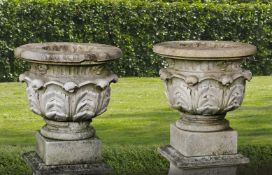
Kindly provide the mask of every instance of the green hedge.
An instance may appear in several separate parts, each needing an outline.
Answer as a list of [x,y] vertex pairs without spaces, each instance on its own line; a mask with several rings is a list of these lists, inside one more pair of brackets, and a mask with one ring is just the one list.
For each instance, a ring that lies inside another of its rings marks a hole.
[[129,76],[154,76],[158,75],[159,68],[162,67],[162,60],[152,52],[152,47],[154,43],[170,40],[231,40],[252,43],[258,47],[258,54],[254,59],[248,60],[245,64],[246,67],[251,69],[255,75],[267,75],[272,74],[272,3],[227,4],[225,3],[198,3],[174,2],[172,3],[159,1],[155,2],[135,0],[136,1],[122,0],[84,0],[80,1],[56,0],[35,0],[30,1],[24,0],[0,0],[0,81],[9,81],[16,80],[19,74],[24,70],[26,65],[21,62],[15,61],[12,49],[23,44],[35,42],[63,41],[80,42],[93,42],[109,44],[117,46],[121,48],[124,54],[123,58],[113,64],[113,68],[118,75]]

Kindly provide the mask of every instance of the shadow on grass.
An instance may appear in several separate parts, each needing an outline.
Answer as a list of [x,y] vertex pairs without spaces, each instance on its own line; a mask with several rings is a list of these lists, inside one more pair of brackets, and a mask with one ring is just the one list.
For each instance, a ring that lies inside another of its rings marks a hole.
[[249,158],[251,163],[245,166],[239,167],[238,172],[237,170],[237,175],[271,175],[272,173],[272,146],[253,146],[248,145],[244,146],[240,146],[239,148],[239,152],[243,154]]
[[[158,145],[143,146],[127,145],[104,145],[103,152],[103,156],[105,160],[114,170],[117,175],[136,175],[140,174],[155,175],[166,175],[168,171],[169,166],[169,162],[159,155],[157,151]],[[272,175],[268,173],[270,173],[272,169],[272,146],[243,146],[239,147],[239,151],[244,155],[249,157],[251,161],[250,164],[245,167],[239,168],[237,175]],[[8,146],[0,145],[0,175],[30,175],[31,173],[21,158],[21,154],[30,150],[34,150],[34,147],[22,146],[21,147],[15,146]]]
[[244,137],[244,136],[248,136],[253,137],[260,136],[268,138],[271,138],[272,140],[272,130],[269,128],[263,128],[261,129],[239,129],[239,136]]

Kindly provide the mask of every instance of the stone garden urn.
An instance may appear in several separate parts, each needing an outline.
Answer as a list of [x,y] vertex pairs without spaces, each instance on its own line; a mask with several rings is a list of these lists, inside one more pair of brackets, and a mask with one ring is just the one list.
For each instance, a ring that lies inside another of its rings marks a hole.
[[24,159],[31,167],[34,174],[85,174],[110,174],[111,170],[103,161],[101,155],[101,141],[96,137],[95,130],[90,124],[93,118],[105,112],[110,99],[110,84],[117,81],[117,76],[108,68],[106,63],[120,57],[123,54],[119,48],[102,44],[77,43],[55,42],[50,43],[42,43],[26,44],[15,49],[15,56],[24,60],[30,63],[30,70],[19,76],[21,81],[26,82],[27,86],[26,90],[30,109],[36,114],[41,116],[46,124],[36,133],[36,152],[32,152],[24,154]]
[[[237,42],[223,41],[172,41],[155,44],[153,51],[166,59],[167,67],[160,70],[160,77],[165,82],[166,92],[170,106],[180,112],[181,118],[170,126],[170,144],[159,149],[160,153],[170,161],[172,167],[179,169],[208,167],[221,166],[228,166],[248,163],[248,159],[237,152],[237,132],[231,129],[228,122],[225,118],[227,112],[237,109],[242,103],[245,91],[245,87],[246,81],[251,79],[253,74],[248,70],[244,70],[241,66],[242,60],[256,53],[256,47],[252,45]],[[173,170],[168,174],[175,174]]]

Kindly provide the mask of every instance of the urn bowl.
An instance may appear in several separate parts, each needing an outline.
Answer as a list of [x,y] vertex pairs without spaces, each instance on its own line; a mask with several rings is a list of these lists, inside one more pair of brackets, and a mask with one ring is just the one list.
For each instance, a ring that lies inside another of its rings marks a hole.
[[29,62],[31,67],[30,70],[19,76],[21,81],[27,82],[27,93],[30,109],[35,113],[43,117],[46,123],[40,131],[43,136],[53,139],[66,140],[75,140],[88,138],[95,136],[95,130],[89,125],[93,118],[105,112],[110,98],[110,82],[117,82],[117,76],[107,68],[105,63],[120,57],[122,53],[119,48],[102,44],[76,43],[55,42],[53,43],[42,43],[26,44],[15,49],[15,56]]
[[165,82],[166,92],[170,106],[179,111],[182,115],[181,119],[176,122],[177,127],[184,130],[195,131],[214,131],[229,129],[229,123],[225,118],[226,112],[237,109],[241,105],[244,96],[246,80],[250,80],[252,76],[251,72],[242,68],[242,60],[256,53],[256,47],[252,45],[237,42],[225,41],[171,41],[157,44],[153,47],[154,52],[164,57],[167,63],[167,67],[160,70],[160,77]]

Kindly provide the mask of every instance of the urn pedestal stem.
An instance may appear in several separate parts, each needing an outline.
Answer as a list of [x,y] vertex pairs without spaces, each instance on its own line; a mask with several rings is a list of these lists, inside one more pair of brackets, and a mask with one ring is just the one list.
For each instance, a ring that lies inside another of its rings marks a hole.
[[30,109],[35,113],[43,117],[46,124],[36,133],[36,152],[25,153],[23,157],[32,170],[34,174],[39,175],[76,174],[112,174],[112,170],[103,160],[101,153],[101,140],[95,135],[95,130],[90,124],[95,117],[105,112],[110,99],[110,84],[117,81],[117,76],[108,68],[106,63],[120,57],[122,53],[120,49],[115,47],[101,44],[75,43],[56,42],[54,43],[42,43],[26,44],[15,49],[15,56],[21,58],[30,63],[31,69],[20,76],[20,80],[27,84],[26,90]]
[[[170,41],[156,44],[153,49],[154,52],[165,58],[168,65],[160,70],[160,77],[164,81],[169,104],[172,108],[177,109],[181,114],[181,118],[170,126],[170,145],[159,148],[160,154],[170,161],[171,167],[169,171],[170,175],[202,172],[203,173],[212,170],[225,172],[225,167],[233,167],[233,171],[237,165],[249,163],[249,159],[237,153],[237,132],[230,127],[229,123],[225,118],[227,112],[237,109],[241,104],[244,96],[246,80],[250,80],[252,76],[251,72],[242,68],[242,60],[256,53],[256,47],[252,45],[237,42],[223,41]],[[201,167],[206,170],[200,171]]]

